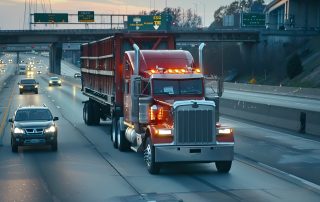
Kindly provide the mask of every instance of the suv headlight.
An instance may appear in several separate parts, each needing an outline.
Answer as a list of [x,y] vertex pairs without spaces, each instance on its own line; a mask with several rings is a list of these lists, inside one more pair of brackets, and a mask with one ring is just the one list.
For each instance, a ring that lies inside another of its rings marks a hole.
[[23,87],[23,85],[19,85],[19,88],[22,89]]
[[15,134],[24,134],[24,130],[19,128],[15,128],[14,131]]
[[35,88],[38,88],[38,85],[35,85]]
[[54,133],[56,130],[55,126],[51,126],[43,131],[46,133]]

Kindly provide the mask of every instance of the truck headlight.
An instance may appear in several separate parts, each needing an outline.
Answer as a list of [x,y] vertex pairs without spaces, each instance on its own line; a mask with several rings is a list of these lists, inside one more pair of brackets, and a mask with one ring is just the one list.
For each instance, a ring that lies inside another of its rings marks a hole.
[[170,136],[172,132],[171,133],[171,129],[158,129],[157,132],[158,135],[163,136]]
[[58,83],[61,83],[61,80],[58,80]]
[[220,129],[219,128],[218,133],[222,135],[225,134],[230,134],[234,131],[230,128],[223,128],[225,129]]
[[23,85],[19,85],[19,88],[22,89],[23,87]]
[[52,81],[49,81],[50,84],[52,84]]
[[15,134],[24,134],[24,130],[19,128],[15,128],[14,131]]
[[38,88],[38,85],[35,85],[35,88]]
[[43,131],[46,133],[54,133],[56,130],[55,126],[51,126]]

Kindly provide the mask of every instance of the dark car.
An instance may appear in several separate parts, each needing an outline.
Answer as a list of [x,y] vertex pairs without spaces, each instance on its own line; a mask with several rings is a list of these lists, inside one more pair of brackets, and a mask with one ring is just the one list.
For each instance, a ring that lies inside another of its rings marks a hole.
[[27,107],[19,107],[15,112],[13,118],[9,118],[9,122],[11,122],[11,142],[12,152],[17,152],[19,146],[36,145],[51,145],[52,150],[55,151],[57,150],[57,127],[54,121],[58,121],[58,117],[53,117],[49,109],[45,106],[29,106]]
[[61,86],[61,82],[62,83],[60,78],[56,77],[50,77],[49,80],[49,86],[56,85],[57,85]]
[[81,74],[79,73],[75,73],[74,76],[74,78],[81,78]]
[[35,79],[27,78],[26,79],[22,79],[18,84],[19,88],[20,95],[21,94],[27,91],[31,92],[35,92],[33,93],[38,94],[38,90],[39,84]]

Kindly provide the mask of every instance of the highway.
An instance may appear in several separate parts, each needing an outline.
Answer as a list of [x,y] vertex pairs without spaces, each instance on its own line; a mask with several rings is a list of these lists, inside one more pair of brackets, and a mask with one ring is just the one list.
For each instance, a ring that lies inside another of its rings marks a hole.
[[1,104],[0,109],[3,114],[8,109],[8,115],[12,116],[16,108],[20,105],[40,105],[44,103],[50,108],[54,116],[58,116],[59,139],[58,152],[52,152],[48,147],[19,149],[17,154],[11,152],[9,131],[11,127],[7,122],[4,126],[4,132],[1,137],[0,156],[0,201],[148,201],[152,200],[159,201],[252,201],[318,201],[320,197],[320,177],[318,173],[320,166],[320,142],[306,139],[296,136],[290,132],[222,117],[222,122],[235,128],[236,138],[236,155],[230,174],[221,174],[217,173],[213,163],[203,164],[184,164],[166,165],[159,175],[150,175],[146,170],[141,153],[127,152],[121,152],[113,148],[110,139],[110,130],[109,123],[105,122],[98,126],[86,126],[82,119],[82,101],[88,100],[80,93],[79,80],[73,79],[65,79],[61,87],[48,87],[48,75],[43,74],[36,77],[40,84],[40,90],[38,95],[27,93],[19,96],[17,83],[22,76],[16,76],[10,80],[9,87],[2,90],[0,96]]

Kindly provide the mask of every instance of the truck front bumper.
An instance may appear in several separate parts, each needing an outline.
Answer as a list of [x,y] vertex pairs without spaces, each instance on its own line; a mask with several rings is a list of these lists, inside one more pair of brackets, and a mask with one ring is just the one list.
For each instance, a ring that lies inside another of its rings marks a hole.
[[170,162],[204,162],[227,161],[232,161],[234,157],[234,144],[213,144],[215,145],[197,146],[188,146],[166,145],[155,145],[155,162],[161,163]]

